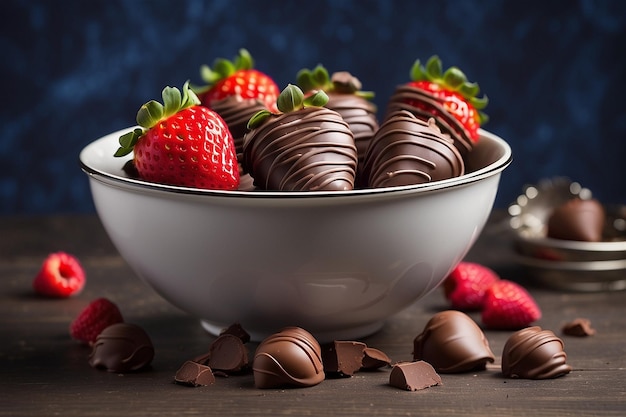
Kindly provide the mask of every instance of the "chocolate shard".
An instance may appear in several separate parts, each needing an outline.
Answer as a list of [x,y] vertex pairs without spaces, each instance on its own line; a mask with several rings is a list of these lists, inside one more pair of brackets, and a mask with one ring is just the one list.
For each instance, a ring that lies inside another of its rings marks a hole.
[[364,355],[362,363],[362,370],[371,370],[378,369],[383,367],[390,366],[391,360],[387,354],[376,348],[366,347],[364,351]]
[[211,385],[215,382],[215,378],[210,367],[191,361],[186,361],[178,370],[175,375],[174,380],[177,383],[194,387]]
[[351,376],[359,370],[360,370],[363,364],[363,359],[365,355],[366,344],[361,342],[351,341],[335,341],[322,347],[322,360],[325,372],[333,374],[338,374],[344,376]]
[[598,242],[602,240],[606,215],[603,207],[599,201],[594,199],[586,199],[574,198],[567,201],[563,204],[555,208],[550,215],[547,222],[547,236],[556,239],[593,242]]
[[546,379],[559,377],[568,374],[572,369],[566,362],[567,356],[563,349],[563,343],[551,330],[543,330],[538,326],[533,326],[518,331],[511,335],[504,345],[502,356],[502,373],[505,377],[529,379]]
[[447,135],[443,135],[437,127],[433,118],[426,121],[421,120],[408,111],[400,111],[390,115],[388,119],[382,124],[372,139],[364,158],[363,173],[367,178],[368,186],[372,188],[420,184],[457,177],[465,173],[464,160]]
[[254,383],[257,388],[300,387],[309,387],[317,384],[324,380],[325,376],[321,355],[321,348],[318,341],[307,331],[298,327],[288,327],[264,339],[258,346],[254,356],[253,367]]
[[89,357],[89,363],[92,367],[113,372],[123,373],[137,371],[148,366],[154,357],[155,351],[151,340],[147,333],[140,327],[134,324],[126,323],[117,323],[105,328],[96,339]]
[[242,327],[240,323],[234,323],[227,328],[223,330],[220,334],[231,334],[240,338],[244,344],[249,342],[250,340],[250,336],[246,330]]
[[567,323],[562,327],[562,333],[569,336],[575,336],[580,337],[591,336],[595,334],[596,330],[592,328],[590,320],[585,318],[577,318]]
[[218,371],[222,371],[226,373],[234,373],[239,372],[247,368],[249,363],[248,356],[248,351],[240,337],[229,333],[224,333],[217,337],[210,345],[208,355],[207,365],[214,370]]
[[439,373],[459,373],[485,369],[487,362],[494,363],[495,357],[483,332],[477,324],[465,313],[455,310],[447,310],[435,314],[428,322],[422,332],[414,339],[413,360],[424,360],[431,364]]
[[395,364],[392,368],[389,379],[389,384],[394,387],[409,391],[415,391],[424,389],[438,385],[442,385],[441,378],[430,364],[424,361],[416,361],[414,362],[403,362]]

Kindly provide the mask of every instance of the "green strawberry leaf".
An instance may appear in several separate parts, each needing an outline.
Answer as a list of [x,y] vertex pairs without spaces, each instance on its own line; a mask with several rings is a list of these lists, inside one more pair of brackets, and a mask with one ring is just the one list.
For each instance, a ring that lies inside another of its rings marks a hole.
[[247,129],[251,130],[256,128],[263,124],[272,114],[270,111],[266,110],[260,110],[251,117],[247,124]]
[[281,93],[277,99],[277,108],[283,113],[288,113],[294,111],[303,107],[304,95],[302,90],[297,86],[292,84],[288,84],[287,86]]
[[322,107],[326,105],[328,101],[328,96],[323,90],[319,90],[314,94],[306,98],[303,103],[304,106],[307,106]]

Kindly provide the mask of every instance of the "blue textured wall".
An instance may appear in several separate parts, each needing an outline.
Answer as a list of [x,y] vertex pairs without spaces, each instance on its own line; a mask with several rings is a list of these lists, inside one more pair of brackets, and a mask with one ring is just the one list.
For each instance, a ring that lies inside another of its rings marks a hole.
[[78,167],[77,158],[82,147],[106,133],[132,125],[138,107],[151,98],[159,99],[164,85],[181,86],[184,81],[200,82],[198,68],[218,56],[232,57],[240,47],[247,47],[256,59],[256,68],[271,74],[281,87],[293,81],[298,69],[322,63],[331,71],[348,69],[361,79],[366,89],[377,91],[376,103],[382,108],[396,85],[407,80],[410,66],[417,57],[424,60],[435,53],[441,56],[444,66],[458,65],[489,95],[491,122],[484,127],[507,139],[514,150],[514,162],[503,176],[497,206],[506,207],[526,184],[552,175],[566,175],[589,187],[602,201],[626,203],[626,112],[623,101],[626,96],[626,2],[619,0],[506,1],[486,0],[413,1],[371,0],[289,1],[195,0],[165,1],[113,0],[67,1],[3,0],[0,6],[0,79],[2,83],[2,109],[0,116],[0,213],[92,212],[87,178]]

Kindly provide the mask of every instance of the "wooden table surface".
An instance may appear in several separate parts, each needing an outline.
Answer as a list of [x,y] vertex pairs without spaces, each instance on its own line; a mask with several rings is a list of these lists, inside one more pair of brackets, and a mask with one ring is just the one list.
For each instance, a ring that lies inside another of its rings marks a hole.
[[[468,416],[626,416],[626,292],[568,293],[535,286],[513,261],[510,236],[504,223],[504,213],[496,212],[467,258],[494,268],[502,277],[518,281],[527,287],[543,310],[543,318],[536,324],[553,331],[564,340],[568,361],[574,370],[564,377],[547,380],[505,379],[500,373],[501,352],[510,331],[485,331],[497,361],[485,371],[452,375],[442,374],[443,385],[414,392],[402,391],[388,385],[389,369],[358,373],[350,378],[328,379],[313,388],[256,390],[251,374],[217,379],[213,386],[192,388],[173,383],[174,374],[183,362],[205,352],[213,338],[200,327],[199,322],[168,304],[134,275],[109,240],[95,215],[32,217],[9,216],[0,219],[0,416],[163,416],[232,415],[441,416],[461,415]],[[104,296],[118,304],[126,320],[140,325],[151,335],[157,354],[148,371],[121,375],[91,368],[87,360],[90,349],[69,339],[68,327],[73,318],[93,299]],[[390,319],[382,331],[363,340],[370,346],[383,350],[395,361],[412,359],[412,341],[433,314],[448,307],[439,289],[432,294]],[[61,250],[75,254],[86,269],[88,280],[84,291],[74,298],[57,300],[38,297],[32,292],[31,283],[46,254]],[[589,318],[597,332],[593,337],[563,336],[560,330],[564,323],[578,317]]]

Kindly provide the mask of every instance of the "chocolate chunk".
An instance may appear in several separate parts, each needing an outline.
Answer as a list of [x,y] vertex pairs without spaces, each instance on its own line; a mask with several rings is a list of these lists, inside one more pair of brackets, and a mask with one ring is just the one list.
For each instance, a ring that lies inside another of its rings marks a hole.
[[227,328],[223,330],[220,334],[231,334],[238,337],[242,340],[243,343],[248,343],[250,340],[250,336],[247,332],[241,325],[240,323],[234,323]]
[[195,387],[212,385],[215,381],[215,378],[210,367],[191,361],[186,361],[176,373],[174,379],[176,383]]
[[339,113],[324,107],[311,106],[279,115],[273,114],[262,124],[245,134],[243,146],[243,163],[245,170],[251,174],[254,179],[254,185],[263,190],[292,191],[338,191],[353,190],[357,165],[357,151],[353,134]]
[[240,337],[229,333],[224,333],[217,337],[209,347],[208,358],[206,363],[210,368],[228,373],[235,372],[239,372],[248,366],[248,351]]
[[417,361],[415,362],[405,362],[395,364],[392,368],[389,379],[389,384],[394,387],[409,391],[416,391],[442,384],[441,378],[430,364],[424,361]]
[[591,336],[595,334],[596,330],[591,327],[591,323],[589,319],[583,318],[577,318],[572,321],[565,324],[562,328],[562,333],[566,335],[580,337]]
[[382,124],[372,139],[364,159],[363,173],[367,178],[369,186],[373,188],[421,184],[439,180],[447,179],[463,175],[465,169],[463,158],[448,137],[443,135],[434,123],[434,118],[426,122],[416,117],[408,111],[401,111],[390,115],[388,119]]
[[563,343],[551,330],[543,330],[537,326],[533,326],[518,331],[511,335],[505,344],[502,355],[502,373],[504,377],[531,379],[545,379],[554,378],[570,373],[572,368],[566,364],[567,355],[563,350]]
[[414,340],[413,360],[423,360],[429,362],[439,373],[458,373],[484,369],[487,362],[494,362],[495,357],[483,332],[477,324],[465,313],[454,310],[449,310],[438,313],[432,317],[426,325],[422,333],[417,336]]
[[259,345],[255,353],[253,364],[254,384],[258,388],[297,387],[307,387],[315,385],[324,380],[325,376],[321,356],[321,348],[317,340],[307,331],[298,327],[289,327],[264,339]]
[[365,343],[353,341],[335,341],[332,343],[324,346],[322,350],[322,360],[325,372],[330,373],[337,373],[344,376],[351,376],[360,369],[361,369],[366,347]]
[[603,207],[597,200],[593,199],[583,200],[585,199],[574,198],[555,208],[550,215],[547,222],[547,236],[551,238],[566,240],[596,242],[601,241],[604,225],[606,215]]
[[367,370],[372,370],[381,368],[387,366],[391,365],[391,359],[383,352],[377,349],[369,347],[366,347],[364,351],[364,356],[362,362],[362,369]]
[[145,331],[140,327],[136,325],[127,323],[117,323],[105,328],[96,339],[89,358],[89,362],[92,367],[106,370],[110,372],[117,372],[122,373],[140,370],[150,364],[154,356],[155,351],[151,340]]

